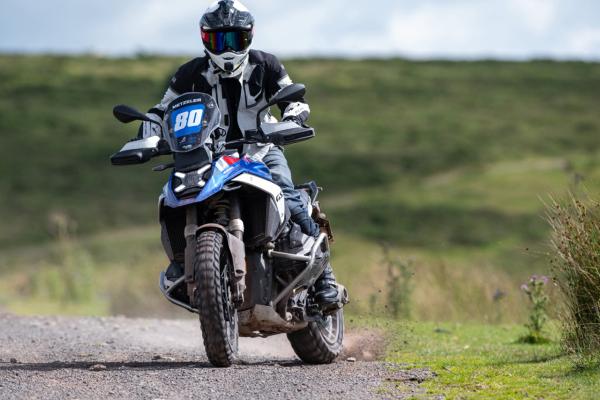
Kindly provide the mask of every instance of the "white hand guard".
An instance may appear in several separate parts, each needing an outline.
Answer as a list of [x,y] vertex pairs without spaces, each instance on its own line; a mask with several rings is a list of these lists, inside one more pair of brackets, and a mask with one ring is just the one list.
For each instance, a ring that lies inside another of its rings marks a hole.
[[157,123],[153,123],[144,121],[142,124],[142,138],[147,138],[153,136],[157,136],[162,137],[162,125],[163,121],[161,117],[153,113],[147,113],[146,116]]

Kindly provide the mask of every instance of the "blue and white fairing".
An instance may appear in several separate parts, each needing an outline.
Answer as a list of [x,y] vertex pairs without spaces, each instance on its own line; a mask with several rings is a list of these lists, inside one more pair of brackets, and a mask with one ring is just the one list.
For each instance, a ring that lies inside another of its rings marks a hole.
[[[192,152],[203,148],[207,157],[207,163],[196,171],[186,172],[174,171],[164,189],[158,204],[173,208],[177,208],[202,202],[221,192],[227,183],[234,182],[244,185],[253,187],[270,195],[275,203],[281,222],[285,221],[285,211],[284,198],[280,187],[273,182],[270,172],[264,163],[254,161],[246,156],[242,158],[223,156],[211,163],[214,147],[213,134],[219,127],[221,115],[215,101],[210,95],[202,93],[187,93],[180,96],[169,104],[165,114],[165,126],[163,130],[170,147],[176,157],[180,154]],[[200,192],[194,197],[177,198],[177,193],[183,193],[190,188],[201,188]],[[175,176],[182,182],[180,186],[173,188],[173,182]],[[210,177],[206,182],[203,178],[210,169]]]
[[228,156],[224,156],[212,164],[212,172],[209,179],[205,183],[200,193],[195,197],[180,199],[175,195],[172,182],[174,177],[171,175],[168,183],[164,186],[161,198],[161,203],[170,208],[176,208],[202,202],[222,191],[225,185],[230,182],[234,182],[254,187],[269,194],[276,203],[281,223],[285,221],[285,206],[284,197],[281,189],[277,184],[273,183],[270,172],[265,164],[261,162],[256,162],[246,156],[240,159]]

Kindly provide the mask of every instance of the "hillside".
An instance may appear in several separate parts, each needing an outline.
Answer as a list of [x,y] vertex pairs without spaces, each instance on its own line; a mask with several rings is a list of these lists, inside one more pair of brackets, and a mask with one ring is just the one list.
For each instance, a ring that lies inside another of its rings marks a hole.
[[[547,229],[540,197],[585,187],[594,193],[600,176],[600,113],[600,64],[571,62],[411,62],[403,60],[289,60],[285,64],[295,81],[306,83],[312,114],[310,122],[317,130],[317,138],[286,150],[297,182],[314,177],[325,189],[323,203],[341,237],[336,246],[339,274],[351,281],[361,276],[370,284],[350,283],[358,294],[357,309],[366,310],[368,294],[384,287],[377,242],[388,241],[402,258],[414,258],[416,315],[420,317],[489,318],[496,305],[491,299],[495,289],[511,293],[505,311],[519,306],[518,282],[533,272],[546,272]],[[136,132],[137,127],[119,125],[111,116],[112,105],[125,102],[145,110],[159,100],[170,75],[184,59],[145,57],[134,59],[114,59],[0,55],[0,193],[0,270],[18,280],[15,274],[57,261],[44,256],[53,245],[56,220],[70,220],[88,256],[106,268],[120,261],[125,265],[140,259],[122,259],[121,243],[114,243],[107,262],[97,258],[106,242],[97,238],[155,223],[156,198],[166,175],[151,172],[149,166],[113,168],[107,158]],[[127,238],[151,249],[144,257],[161,254],[155,229]]]

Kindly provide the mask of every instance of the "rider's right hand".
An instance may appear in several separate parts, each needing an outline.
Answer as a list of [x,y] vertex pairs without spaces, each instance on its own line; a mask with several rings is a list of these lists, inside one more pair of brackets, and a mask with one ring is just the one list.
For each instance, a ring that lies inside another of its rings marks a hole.
[[147,122],[147,121],[142,122],[138,131],[138,138],[142,139],[153,136],[162,136],[161,128],[162,122],[162,118],[156,114],[152,113],[147,113],[146,116],[153,121],[158,123]]

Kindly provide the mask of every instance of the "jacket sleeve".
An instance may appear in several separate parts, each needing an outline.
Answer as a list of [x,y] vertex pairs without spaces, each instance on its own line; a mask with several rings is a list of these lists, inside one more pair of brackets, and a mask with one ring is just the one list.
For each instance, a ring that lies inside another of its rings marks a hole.
[[[171,79],[168,87],[161,101],[150,109],[146,115],[151,119],[159,123],[163,121],[168,105],[181,94],[194,91],[198,91],[209,92],[209,86],[205,79],[199,72],[206,62],[206,58],[196,58],[181,66],[176,72]],[[160,135],[160,128],[155,124],[145,122],[141,124],[138,134],[138,138],[143,138],[156,135]]]
[[168,87],[161,101],[150,109],[148,113],[154,114],[163,119],[167,108],[170,102],[171,102],[181,94],[187,92],[186,83],[189,79],[189,72],[186,64],[180,67],[171,79]]
[[[146,112],[147,117],[156,122],[162,124],[169,103],[179,96],[179,94],[174,88],[175,80],[179,70],[172,79],[170,84],[165,93],[161,101]],[[155,124],[148,122],[142,122],[138,131],[137,137],[140,139],[152,136],[161,136],[161,128]]]
[[[283,65],[275,56],[271,56],[267,61],[266,66],[266,95],[268,100],[281,89],[292,84],[293,83]],[[310,108],[303,97],[299,102],[282,102],[278,104],[282,115],[282,119],[290,118],[292,117],[297,118],[302,124],[308,120],[310,113]]]

